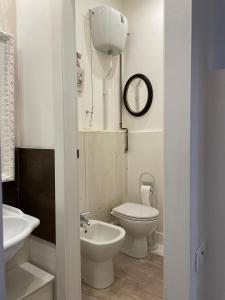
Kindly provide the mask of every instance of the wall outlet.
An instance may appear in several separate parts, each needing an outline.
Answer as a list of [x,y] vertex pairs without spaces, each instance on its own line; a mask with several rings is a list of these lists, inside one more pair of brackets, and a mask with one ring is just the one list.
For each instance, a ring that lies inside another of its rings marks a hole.
[[203,242],[197,250],[196,249],[195,256],[195,272],[198,272],[203,264],[205,263],[207,255],[207,249],[205,241],[204,244]]

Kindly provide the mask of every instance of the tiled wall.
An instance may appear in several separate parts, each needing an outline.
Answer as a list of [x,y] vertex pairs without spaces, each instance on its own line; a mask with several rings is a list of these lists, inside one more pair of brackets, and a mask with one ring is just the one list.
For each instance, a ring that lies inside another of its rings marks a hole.
[[80,207],[81,211],[91,211],[91,218],[95,218],[104,221],[110,221],[111,217],[110,213],[112,208],[125,201],[127,192],[127,162],[126,153],[124,152],[125,146],[125,136],[124,132],[118,131],[80,131],[79,135],[80,143],[80,163],[79,167],[80,189]]
[[16,178],[15,182],[3,183],[3,199],[4,203],[20,208],[24,212],[40,219],[40,225],[34,230],[33,234],[43,239],[51,242],[55,242],[55,179],[54,156],[54,150],[50,149],[38,149],[18,148],[16,151]]
[[[127,190],[127,157],[124,151],[125,147],[125,136],[124,132],[118,131],[81,131],[79,135],[80,137],[80,157],[79,161],[80,183],[80,207],[81,211],[91,211],[91,217],[104,221],[111,221],[111,217],[110,213],[112,208],[118,205],[126,200]],[[55,189],[54,150],[48,149],[38,149],[18,148],[16,151],[16,181],[3,184],[3,193],[4,203],[20,208],[23,212],[39,218],[41,222],[33,234],[47,241],[55,243]]]
[[[129,137],[129,149],[128,153],[124,153],[125,145],[125,134],[121,131],[80,131],[79,138],[80,157],[79,162],[80,198],[80,211],[89,211],[92,213],[91,218],[95,218],[103,221],[111,221],[111,217],[110,213],[112,208],[127,200],[133,202],[141,202],[139,187],[139,177],[142,172],[146,171],[150,172],[155,176],[157,184],[157,195],[158,201],[157,206],[160,211],[160,225],[158,230],[161,235],[163,231],[163,206],[162,195],[163,189],[162,132],[130,132]],[[55,242],[55,203],[54,150],[48,149],[36,149],[18,148],[16,151],[16,182],[3,183],[3,193],[4,203],[21,208],[24,212],[34,216],[41,220],[40,226],[34,231],[34,235],[51,242]]]

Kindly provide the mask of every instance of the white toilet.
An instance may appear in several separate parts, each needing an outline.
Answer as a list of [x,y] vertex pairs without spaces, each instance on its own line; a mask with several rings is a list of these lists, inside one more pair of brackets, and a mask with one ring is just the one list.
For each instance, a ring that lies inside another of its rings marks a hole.
[[84,282],[93,287],[97,289],[101,289],[105,288],[109,286],[113,283],[114,279],[114,275],[112,258],[118,253],[123,243],[126,233],[124,229],[120,227],[114,225],[99,221],[95,220],[89,220],[88,225],[89,226],[81,227],[80,231],[81,241],[81,250],[82,258],[81,262],[82,270],[82,278]]
[[131,203],[128,202],[114,208],[111,213],[117,219],[119,224],[126,230],[126,236],[125,241],[121,250],[125,254],[132,257],[137,258],[142,258],[146,257],[148,253],[147,242],[147,236],[154,232],[158,226],[159,220],[159,211],[152,207],[141,204]]

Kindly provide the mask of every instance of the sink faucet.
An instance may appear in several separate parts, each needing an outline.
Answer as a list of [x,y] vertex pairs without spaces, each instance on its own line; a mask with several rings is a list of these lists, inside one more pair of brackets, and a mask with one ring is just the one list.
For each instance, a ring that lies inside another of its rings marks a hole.
[[80,225],[81,227],[90,226],[90,224],[88,216],[89,216],[91,212],[87,211],[88,212],[84,212],[80,213]]

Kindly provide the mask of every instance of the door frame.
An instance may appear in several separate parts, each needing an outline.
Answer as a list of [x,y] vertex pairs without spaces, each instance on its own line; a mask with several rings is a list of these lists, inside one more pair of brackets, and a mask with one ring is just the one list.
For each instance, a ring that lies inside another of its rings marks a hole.
[[[191,282],[190,251],[191,247],[190,232],[190,213],[191,209],[190,192],[190,114],[191,92],[191,36],[192,0],[164,0],[164,39],[165,43],[164,50],[165,84],[164,139],[165,192],[164,197],[165,201],[164,228],[165,235],[164,300],[190,300]],[[57,34],[55,54],[59,61],[56,65],[57,74],[56,83],[57,90],[55,127],[57,132],[55,149],[56,171],[56,221],[57,243],[56,247],[57,263],[57,299],[70,300],[74,299],[81,300],[80,240],[79,233],[79,202],[78,179],[78,165],[76,157],[76,150],[78,146],[78,137],[75,73],[75,28],[75,12],[74,8],[75,0],[55,0],[54,6],[56,25],[55,29]],[[182,120],[181,124],[177,125],[177,120]],[[179,85],[176,83],[179,77]]]
[[[5,299],[5,271],[4,264],[5,266],[4,259],[3,240],[3,232],[2,215],[2,182],[0,179],[0,299]],[[1,164],[0,166],[0,173],[1,171]]]
[[191,49],[192,43],[192,0],[164,0],[164,71],[165,69],[164,84],[164,165],[165,169],[164,182],[164,237],[165,260],[164,267],[164,300],[190,300],[192,287],[191,282],[193,267],[191,267],[192,260],[191,258],[192,246],[190,225],[191,217],[191,202],[190,163],[191,159],[190,154],[191,138],[190,134],[191,100],[191,69],[192,53]]
[[[189,300],[191,289],[190,253],[191,249],[190,230],[190,213],[191,209],[190,192],[190,127],[191,73],[191,0],[165,0],[164,5],[165,11],[164,15],[165,19],[165,105],[164,122],[165,136],[164,142],[165,158],[165,247],[165,300]],[[55,126],[57,134],[55,138],[56,184],[56,221],[57,243],[56,247],[57,265],[57,299],[69,300],[81,300],[80,242],[79,231],[79,216],[78,165],[76,157],[77,141],[77,116],[75,78],[75,68],[73,63],[75,59],[75,17],[73,0],[54,0],[53,10],[55,27],[54,42],[56,46],[54,56],[58,62],[55,66],[56,74],[55,81],[56,85]],[[0,210],[0,298],[4,299],[5,288],[2,232],[2,209]],[[2,182],[0,183],[0,208],[2,208]],[[177,121],[182,119],[182,123],[178,126]],[[179,73],[179,86],[176,82]]]
[[[191,0],[165,0],[164,4],[165,12],[165,73],[165,117],[164,121],[165,137],[164,141],[165,159],[165,214],[164,218],[165,238],[165,300],[189,300],[191,288],[190,279],[190,252],[191,246],[190,233],[190,117],[191,41]],[[57,299],[74,300],[81,300],[80,246],[79,225],[78,163],[76,158],[77,140],[77,116],[75,80],[75,70],[73,62],[75,61],[75,17],[73,0],[55,0],[53,10],[55,25],[55,51],[54,56],[58,62],[55,66],[57,75],[55,79],[56,87],[55,126],[57,134],[55,148],[56,174],[56,221],[57,243],[56,247],[57,265]],[[5,284],[4,275],[3,246],[2,237],[2,209],[0,210],[0,298],[4,299]],[[0,208],[2,208],[2,182],[0,183]],[[183,119],[182,124],[177,125],[176,118]],[[177,76],[178,72],[180,84],[177,84]],[[181,169],[185,173],[181,176]],[[183,85],[183,90],[179,87]]]
[[80,254],[80,221],[79,198],[78,186],[77,133],[78,133],[77,122],[76,89],[75,56],[75,15],[74,0],[54,0],[52,6],[54,25],[54,51],[53,55],[54,63],[54,72],[55,76],[54,80],[55,94],[55,175],[56,209],[56,298],[59,300],[63,299],[68,300],[81,299],[81,272],[80,263],[81,259]]

